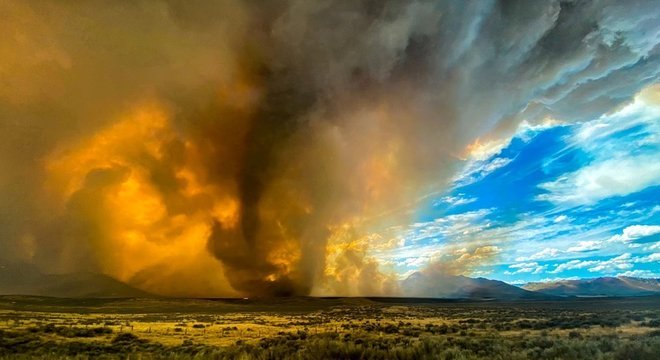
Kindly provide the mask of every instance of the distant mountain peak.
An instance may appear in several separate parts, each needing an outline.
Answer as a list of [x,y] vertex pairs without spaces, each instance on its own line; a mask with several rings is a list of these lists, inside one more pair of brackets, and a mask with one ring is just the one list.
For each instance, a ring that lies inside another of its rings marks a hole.
[[524,299],[536,299],[547,298],[549,295],[540,294],[511,285],[501,281],[488,279],[482,277],[476,278],[472,278],[461,275],[431,274],[425,274],[419,271],[413,273],[401,282],[401,287],[403,292],[406,296],[419,297],[444,298],[479,299],[515,300]]
[[622,276],[618,277],[602,277],[572,280],[564,280],[545,282],[531,282],[521,287],[527,290],[558,296],[640,296],[660,294],[660,279],[627,277]]

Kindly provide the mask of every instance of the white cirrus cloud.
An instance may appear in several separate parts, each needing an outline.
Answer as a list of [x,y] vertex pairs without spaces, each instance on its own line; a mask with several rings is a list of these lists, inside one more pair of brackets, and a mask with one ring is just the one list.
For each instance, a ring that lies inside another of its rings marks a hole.
[[489,161],[487,160],[470,161],[460,173],[453,179],[456,186],[465,186],[481,180],[496,170],[508,165],[514,159],[497,157]]
[[596,265],[587,269],[590,272],[600,272],[609,273],[614,272],[620,270],[624,270],[631,269],[633,266],[632,262],[634,261],[630,253],[626,253],[619,256],[612,258],[608,260],[599,261]]
[[605,260],[583,260],[575,259],[558,265],[549,273],[558,273],[569,270],[582,269],[587,269],[587,271],[592,272],[613,273],[619,271],[638,271],[636,270],[631,270],[635,263],[647,263],[660,261],[660,253],[654,253],[639,257],[634,257],[629,253],[625,253],[618,256]]
[[615,235],[610,238],[610,241],[630,242],[635,240],[641,238],[653,235],[660,233],[660,225],[633,225],[627,227],[623,229],[622,233]]
[[625,156],[599,161],[583,167],[575,172],[562,175],[557,180],[540,184],[539,187],[549,192],[539,195],[536,199],[559,204],[592,204],[600,200],[614,196],[621,196],[637,192],[647,187],[660,184],[660,161],[657,161],[657,154],[635,156]]
[[523,263],[513,264],[509,266],[510,269],[514,269],[516,271],[505,271],[504,273],[507,275],[513,275],[523,273],[539,274],[543,272],[547,269],[547,265],[540,265],[536,262],[529,262]]
[[650,270],[641,270],[637,269],[639,270],[631,270],[619,273],[615,276],[635,277],[648,278],[659,278],[660,274]]
[[641,257],[635,259],[635,262],[640,263],[660,262],[660,253],[656,252],[657,253],[652,253],[645,256]]
[[576,260],[571,260],[567,262],[557,265],[554,270],[550,271],[550,273],[558,273],[569,270],[582,269],[599,264],[599,261],[593,260],[580,260],[574,259]]
[[644,250],[647,251],[653,250],[660,249],[660,241],[652,244],[645,248]]
[[577,245],[568,248],[567,251],[570,252],[583,252],[597,250],[601,248],[601,242],[599,241],[579,241]]
[[[443,202],[453,206],[456,206],[468,204],[476,201],[478,199],[474,197],[467,197],[466,198],[464,194],[459,194],[456,196],[446,196],[439,199]],[[434,203],[435,206],[438,203]]]
[[526,261],[544,259],[552,258],[556,256],[562,252],[558,249],[554,248],[544,248],[544,249],[540,251],[529,256],[525,256],[516,258],[516,261],[522,262]]

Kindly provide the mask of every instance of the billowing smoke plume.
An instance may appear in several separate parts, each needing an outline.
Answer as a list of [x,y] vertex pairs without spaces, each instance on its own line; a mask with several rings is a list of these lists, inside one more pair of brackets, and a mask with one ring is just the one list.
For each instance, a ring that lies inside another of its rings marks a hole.
[[406,223],[417,199],[442,189],[468,145],[476,140],[508,137],[520,121],[537,122],[549,117],[567,121],[587,120],[625,104],[642,86],[657,81],[660,70],[660,4],[655,1],[349,1],[296,0],[280,1],[17,1],[0,2],[0,168],[0,243],[3,257],[30,262],[49,272],[99,271],[151,292],[176,295],[392,294],[397,292],[396,277],[380,268],[364,244],[389,244],[379,233],[385,228]]

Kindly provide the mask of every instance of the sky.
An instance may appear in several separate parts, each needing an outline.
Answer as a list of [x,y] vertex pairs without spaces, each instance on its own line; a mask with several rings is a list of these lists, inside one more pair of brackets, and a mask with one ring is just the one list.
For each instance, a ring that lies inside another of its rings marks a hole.
[[[660,3],[655,0],[553,0],[533,2],[525,0],[283,0],[261,1],[217,0],[58,1],[54,0],[0,0],[0,126],[0,263],[13,263],[12,269],[34,268],[45,274],[100,273],[150,293],[178,296],[282,296],[305,295],[358,296],[374,295],[405,296],[409,290],[401,282],[417,272],[434,285],[453,275],[482,276],[517,283],[562,278],[627,275],[656,276],[658,272],[658,238],[660,30]],[[437,296],[420,283],[417,296]]]
[[489,246],[496,257],[490,263],[470,269],[468,274],[500,280],[513,284],[611,276],[660,277],[660,118],[659,87],[655,85],[638,95],[632,103],[597,118],[577,123],[569,123],[553,120],[533,127],[523,122],[511,139],[488,144],[476,144],[446,192],[430,199],[416,212],[417,220],[400,235],[401,247],[378,255],[405,277],[439,257],[459,257],[467,253],[465,245]]

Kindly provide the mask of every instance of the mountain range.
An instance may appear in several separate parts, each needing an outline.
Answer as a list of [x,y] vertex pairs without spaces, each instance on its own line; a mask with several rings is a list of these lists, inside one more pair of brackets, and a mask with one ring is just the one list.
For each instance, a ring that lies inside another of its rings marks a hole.
[[401,283],[402,294],[412,297],[441,298],[452,298],[482,300],[488,299],[509,300],[528,300],[548,298],[553,296],[530,291],[501,281],[482,278],[472,278],[463,276],[445,275],[439,275],[437,274],[429,275],[422,272],[414,272]]
[[[520,287],[496,280],[449,275],[427,274],[420,272],[415,272],[400,282],[402,294],[408,297],[483,300],[529,300],[554,299],[558,297],[617,296],[633,296],[660,295],[660,279],[650,279],[627,277],[607,277],[587,279],[529,283]],[[32,265],[7,261],[0,259],[0,295],[26,295],[77,298],[93,298],[154,297],[154,295],[131,286],[109,276],[97,273],[45,274]]]
[[655,295],[660,294],[660,279],[652,279],[628,277],[602,277],[590,279],[566,280],[546,282],[527,283],[521,288],[540,293],[558,296],[634,296]]

